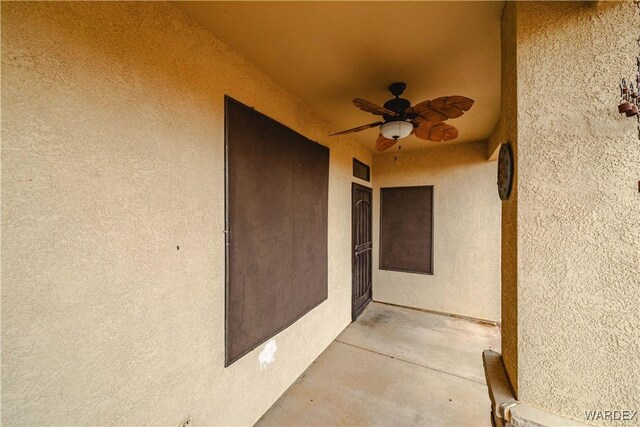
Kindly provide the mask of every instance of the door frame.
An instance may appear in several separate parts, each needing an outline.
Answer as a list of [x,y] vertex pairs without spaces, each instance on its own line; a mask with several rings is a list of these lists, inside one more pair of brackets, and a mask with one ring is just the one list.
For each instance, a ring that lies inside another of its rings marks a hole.
[[[352,321],[355,321],[373,299],[372,291],[373,285],[373,232],[372,228],[373,220],[373,189],[369,187],[353,182],[352,185],[352,195],[351,206],[352,212],[351,235],[352,248],[351,252],[352,264],[351,308]],[[356,300],[354,290],[356,277],[355,272],[356,261],[355,250],[356,241],[355,228],[356,219],[355,200],[356,190],[367,192],[371,195],[369,229],[369,234],[371,237],[371,261],[369,264],[369,276],[371,280],[370,297],[357,311],[355,306]]]

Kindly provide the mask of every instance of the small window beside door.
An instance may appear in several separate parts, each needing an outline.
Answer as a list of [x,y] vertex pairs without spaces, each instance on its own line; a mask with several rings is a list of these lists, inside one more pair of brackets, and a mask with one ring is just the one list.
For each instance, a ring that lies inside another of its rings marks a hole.
[[422,274],[433,274],[433,186],[381,188],[380,229],[380,256],[379,263],[380,269]]
[[353,177],[359,178],[368,182],[370,181],[370,167],[364,163],[354,158],[353,161]]

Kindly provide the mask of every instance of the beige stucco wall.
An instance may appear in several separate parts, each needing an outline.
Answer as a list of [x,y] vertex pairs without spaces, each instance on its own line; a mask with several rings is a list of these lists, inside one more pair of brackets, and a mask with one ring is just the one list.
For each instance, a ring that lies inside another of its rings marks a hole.
[[519,169],[517,222],[518,244],[518,375],[519,400],[584,421],[585,410],[640,410],[640,220],[640,195],[638,191],[640,147],[636,122],[617,115],[618,81],[621,77],[635,75],[635,57],[640,49],[636,41],[640,35],[640,10],[631,2],[604,2],[534,3],[522,2],[517,7],[518,139]]
[[518,115],[517,92],[518,85],[517,74],[516,14],[517,2],[507,1],[504,6],[501,22],[501,116],[494,130],[487,143],[487,158],[498,159],[500,145],[504,143],[511,143],[514,157],[514,176],[510,198],[501,202],[501,342],[503,362],[517,397],[518,389],[518,320],[517,277],[517,255],[518,251],[517,240],[518,186]]
[[[370,163],[370,154],[347,138],[327,138],[328,132],[336,130],[233,51],[166,3],[26,3],[2,2],[2,424],[54,425],[177,425],[190,415],[194,424],[250,424],[256,420],[350,321],[351,275],[350,239],[351,163],[354,156]],[[223,98],[226,93],[331,148],[329,195],[329,299],[274,338],[278,348],[273,365],[262,371],[257,360],[261,347],[224,369],[224,211]]]
[[[486,160],[486,142],[476,142],[437,147],[405,152],[392,151],[388,153],[374,156],[374,206],[373,299],[379,301],[500,322],[500,202],[496,188],[496,162]],[[378,261],[380,188],[386,187],[434,185],[434,275],[426,275],[380,270]],[[396,155],[399,162],[393,161]]]

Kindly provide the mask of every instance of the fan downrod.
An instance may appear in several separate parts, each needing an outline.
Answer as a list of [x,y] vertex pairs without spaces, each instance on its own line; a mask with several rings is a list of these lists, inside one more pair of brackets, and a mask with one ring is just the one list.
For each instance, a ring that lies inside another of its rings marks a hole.
[[396,82],[389,85],[388,89],[395,97],[399,97],[403,93],[406,88],[406,83],[402,82]]

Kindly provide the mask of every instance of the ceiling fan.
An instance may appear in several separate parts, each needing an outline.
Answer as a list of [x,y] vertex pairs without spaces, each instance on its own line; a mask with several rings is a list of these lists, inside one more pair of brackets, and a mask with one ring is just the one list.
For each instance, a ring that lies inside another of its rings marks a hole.
[[458,135],[458,130],[444,121],[459,117],[471,108],[475,100],[461,96],[447,96],[421,102],[412,106],[409,100],[400,97],[406,88],[406,84],[402,82],[397,82],[390,85],[388,89],[396,97],[386,102],[381,106],[366,100],[358,98],[353,99],[354,105],[364,111],[381,116],[384,120],[375,122],[332,134],[330,136],[353,133],[380,126],[380,132],[375,146],[377,151],[383,151],[395,145],[399,139],[406,137],[412,134],[421,139],[436,142],[454,140]]

